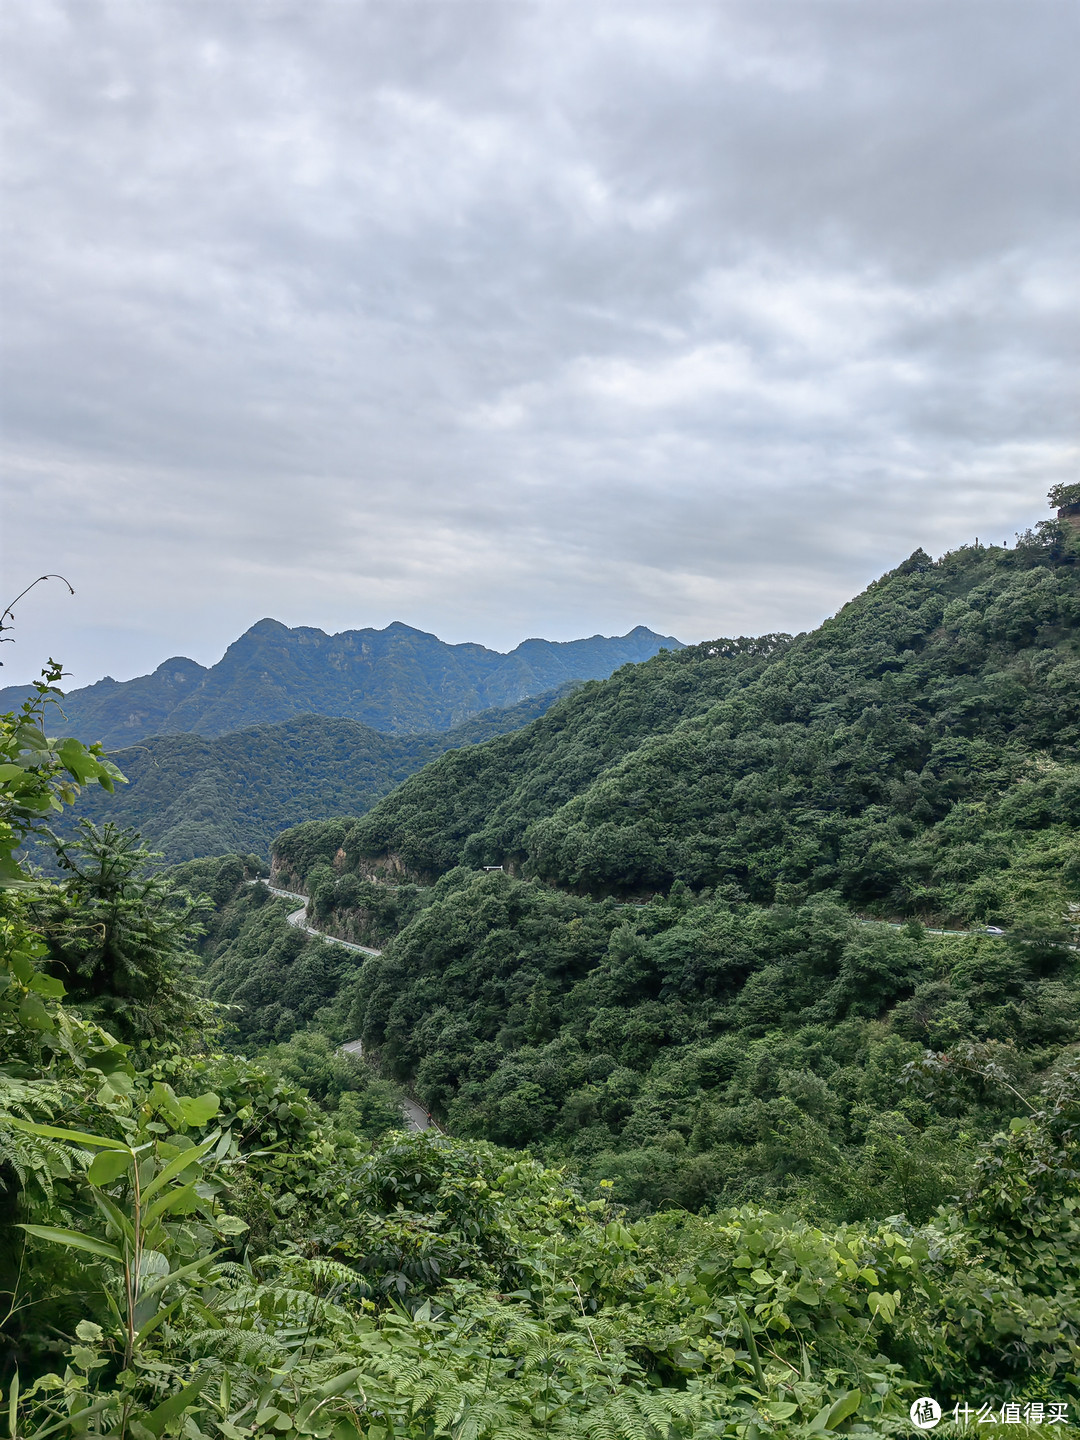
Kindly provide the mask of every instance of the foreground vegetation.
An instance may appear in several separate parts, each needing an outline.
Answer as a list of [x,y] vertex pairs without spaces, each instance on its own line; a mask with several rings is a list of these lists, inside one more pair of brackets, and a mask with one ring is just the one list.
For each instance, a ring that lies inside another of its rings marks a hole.
[[[101,752],[50,740],[47,693],[2,722],[0,1170],[5,1409],[11,1435],[366,1437],[738,1437],[908,1434],[910,1401],[1080,1404],[1080,1017],[1075,714],[1077,543],[1053,524],[1008,556],[977,550],[890,576],[817,636],[662,657],[560,704],[521,734],[463,753],[489,790],[453,788],[463,756],[440,759],[364,820],[300,826],[277,847],[278,872],[306,888],[315,922],[384,951],[366,959],[289,929],[252,856],[196,861],[161,875],[129,833],[90,827],[61,846],[59,882],[36,879],[18,861],[20,843],[87,784],[120,782]],[[396,1082],[415,1086],[452,1133],[403,1134]],[[365,1063],[338,1052],[363,1037]]]

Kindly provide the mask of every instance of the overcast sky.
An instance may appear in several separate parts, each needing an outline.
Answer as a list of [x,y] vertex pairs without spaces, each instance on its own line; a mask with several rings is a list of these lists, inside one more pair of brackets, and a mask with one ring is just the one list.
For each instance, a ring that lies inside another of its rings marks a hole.
[[639,622],[686,639],[810,627],[919,545],[936,554],[978,536],[999,542],[1045,516],[1048,485],[1077,476],[1079,6],[1075,0],[713,0],[709,4],[413,0],[36,0],[3,6],[3,601],[43,570],[63,572],[78,594],[41,586],[22,604],[0,682],[25,681],[52,652],[83,682],[140,673],[178,652],[208,663],[260,616],[335,630],[400,621],[506,650],[525,637],[622,633]]

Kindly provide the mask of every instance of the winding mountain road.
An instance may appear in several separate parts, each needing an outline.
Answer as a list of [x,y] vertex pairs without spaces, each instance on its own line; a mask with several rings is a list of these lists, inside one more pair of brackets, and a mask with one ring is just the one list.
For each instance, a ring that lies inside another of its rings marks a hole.
[[[377,957],[383,952],[377,949],[367,947],[332,936],[307,923],[306,916],[307,896],[255,880],[252,884],[262,883],[272,895],[278,898],[302,901],[299,908],[287,915],[287,923],[310,935],[354,952]],[[416,1101],[406,1095],[401,1103],[408,1126],[411,1130],[422,1131],[430,1127],[438,1128],[428,1112]],[[363,1058],[363,1041],[358,1039],[341,1045],[341,1052]]]
[[[265,885],[270,894],[278,898],[299,901],[299,907],[287,915],[287,923],[311,936],[364,955],[379,956],[382,952],[377,949],[360,945],[325,933],[307,922],[307,897],[297,892],[274,886],[263,880],[255,880],[247,883]],[[421,1131],[433,1126],[438,1128],[428,1112],[415,1099],[405,1096],[402,1103],[409,1129]],[[932,929],[927,933],[938,935],[964,936],[983,933],[1001,937],[1006,933],[992,926],[975,931]],[[341,1045],[341,1052],[361,1058],[363,1054],[363,1042],[358,1039]],[[864,924],[883,924],[896,929],[904,928],[902,923],[871,920],[859,917]],[[639,908],[631,902],[616,908]]]
[[306,900],[304,905],[287,916],[287,923],[306,932],[311,935],[355,952],[378,957],[382,952],[377,949],[362,946],[325,933],[306,922]]
[[268,891],[276,897],[301,901],[300,907],[287,916],[287,923],[313,936],[356,952],[373,956],[382,954],[380,950],[350,942],[328,934],[307,923],[306,918],[307,896],[271,885],[263,881]]

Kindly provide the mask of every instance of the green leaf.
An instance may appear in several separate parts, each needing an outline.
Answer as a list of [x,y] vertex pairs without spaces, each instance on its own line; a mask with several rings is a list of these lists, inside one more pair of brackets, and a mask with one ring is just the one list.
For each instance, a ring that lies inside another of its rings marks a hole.
[[857,1411],[863,1398],[860,1390],[856,1389],[848,1392],[819,1414],[810,1425],[811,1430],[834,1430],[845,1420]]
[[54,1227],[48,1227],[24,1223],[17,1227],[36,1237],[71,1248],[78,1249],[122,1263],[123,1257],[121,1253],[115,1246],[83,1233]]
[[22,984],[28,985],[36,973],[31,961],[27,956],[15,953],[8,961],[10,968]]
[[[16,739],[19,745],[35,752],[35,756],[48,752],[49,748],[49,742],[39,728],[32,724],[22,723],[16,729]],[[33,763],[38,763],[36,757]]]
[[17,1437],[17,1417],[20,1388],[20,1381],[18,1369],[16,1368],[11,1384],[9,1395],[9,1437]]
[[184,1118],[174,1093],[170,1087],[159,1082],[155,1082],[151,1092],[150,1101],[157,1112],[165,1117],[173,1127],[183,1124]]
[[147,1210],[144,1223],[148,1230],[158,1218],[169,1212],[189,1213],[197,1200],[196,1187],[194,1182],[183,1187],[166,1192]]
[[142,1250],[139,1257],[138,1278],[141,1290],[143,1284],[148,1286],[152,1282],[169,1278],[170,1268],[168,1260],[165,1255],[155,1249],[147,1247]]
[[348,1370],[319,1385],[312,1396],[300,1408],[295,1418],[295,1422],[298,1429],[307,1423],[316,1409],[328,1399],[338,1396],[350,1387],[364,1371],[358,1367]]
[[175,1395],[168,1398],[142,1419],[142,1423],[156,1436],[160,1437],[168,1424],[184,1413],[196,1400],[210,1377],[210,1372],[206,1372]]
[[216,1216],[212,1223],[221,1235],[232,1236],[241,1234],[249,1228],[247,1223],[237,1217],[230,1215]]
[[875,1315],[880,1314],[885,1323],[890,1323],[894,1318],[897,1306],[897,1301],[893,1293],[885,1291],[873,1291],[867,1298],[869,1311]]
[[147,1202],[165,1185],[199,1160],[215,1143],[217,1139],[216,1135],[197,1146],[192,1146],[182,1151],[180,1155],[171,1160],[164,1168],[142,1191],[142,1200]]
[[[102,1411],[115,1406],[116,1400],[114,1395],[110,1394],[77,1412],[79,1426],[84,1426],[86,1420]],[[67,1415],[60,1420],[34,1431],[28,1436],[26,1440],[45,1440],[48,1436],[65,1429],[71,1434],[72,1417]]]
[[19,1008],[19,1019],[22,1025],[33,1030],[49,1031],[55,1028],[55,1022],[46,1009],[39,995],[30,992],[23,1000]]
[[172,1284],[188,1278],[196,1273],[217,1258],[221,1251],[215,1251],[141,1288],[141,1299],[145,1300]]
[[37,1124],[14,1118],[4,1117],[5,1123],[12,1125],[26,1132],[46,1138],[52,1138],[68,1140],[79,1144],[124,1151],[130,1153],[129,1148],[125,1143],[108,1138],[66,1128]]
[[107,1195],[95,1188],[92,1192],[92,1198],[108,1222],[114,1225],[119,1232],[133,1248],[135,1241],[134,1227],[125,1213]]
[[155,1315],[146,1321],[138,1331],[135,1337],[136,1347],[140,1344],[161,1324],[173,1313],[180,1303],[179,1297],[168,1305],[158,1310]]
[[101,762],[91,755],[82,743],[72,738],[67,738],[56,749],[56,754],[61,763],[81,785],[99,777],[102,772]]
[[39,888],[39,882],[31,877],[27,872],[23,871],[9,855],[0,855],[0,889],[9,890],[35,890]]
[[88,1181],[96,1187],[102,1187],[115,1181],[131,1167],[134,1157],[130,1151],[122,1151],[107,1149],[99,1152],[91,1163],[86,1173]]
[[192,1127],[200,1127],[206,1124],[218,1114],[220,1109],[219,1097],[211,1092],[198,1097],[179,1097],[178,1102],[186,1124]]
[[39,972],[33,976],[29,983],[32,990],[51,998],[62,998],[66,992],[63,983],[57,978]]

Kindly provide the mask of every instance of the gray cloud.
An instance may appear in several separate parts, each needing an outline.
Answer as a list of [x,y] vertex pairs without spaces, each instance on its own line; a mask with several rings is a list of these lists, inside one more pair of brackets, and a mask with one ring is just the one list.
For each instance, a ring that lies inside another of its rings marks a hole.
[[903,0],[680,4],[302,0],[38,3],[5,11],[4,387],[5,579],[10,592],[44,568],[70,575],[78,598],[38,592],[20,611],[19,647],[6,647],[4,681],[26,678],[49,651],[63,656],[80,680],[134,673],[177,651],[207,662],[260,615],[335,629],[394,620],[507,648],[529,633],[561,638],[644,623],[687,638],[811,625],[919,543],[936,552],[974,536],[999,540],[1040,517],[1047,485],[1075,474],[1078,279],[1076,57],[1080,14],[1071,0]]

